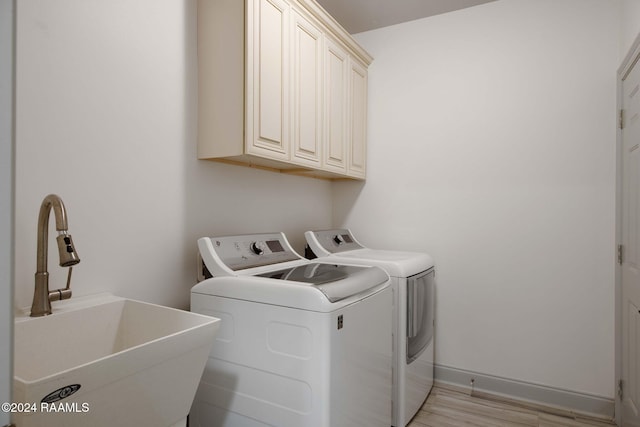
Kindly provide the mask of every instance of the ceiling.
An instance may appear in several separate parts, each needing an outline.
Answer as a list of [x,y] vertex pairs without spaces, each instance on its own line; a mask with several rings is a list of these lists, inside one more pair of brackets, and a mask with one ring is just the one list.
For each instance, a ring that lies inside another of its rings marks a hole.
[[487,3],[496,0],[316,0],[351,34],[357,33],[439,14]]

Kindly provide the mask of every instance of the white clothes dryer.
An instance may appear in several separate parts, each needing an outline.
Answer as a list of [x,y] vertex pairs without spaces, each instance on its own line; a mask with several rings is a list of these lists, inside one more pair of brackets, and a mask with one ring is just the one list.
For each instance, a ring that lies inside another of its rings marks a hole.
[[428,396],[433,384],[434,374],[434,346],[435,272],[433,260],[429,255],[423,253],[380,250],[370,249],[358,242],[349,229],[336,229],[332,230],[310,231],[305,232],[307,244],[306,257],[360,265],[375,266],[385,269],[390,276],[394,295],[393,352],[393,396],[392,425],[396,427],[405,427],[416,414]]
[[191,311],[213,316],[222,320],[190,412],[190,425],[198,427],[232,426],[237,427],[280,426],[284,427],[391,426],[392,352],[391,335],[392,313],[392,293],[388,274],[380,268],[337,264],[332,261],[312,262],[303,258],[292,249],[283,232],[252,235],[200,238],[198,242],[199,251],[198,274],[200,282],[191,290]]

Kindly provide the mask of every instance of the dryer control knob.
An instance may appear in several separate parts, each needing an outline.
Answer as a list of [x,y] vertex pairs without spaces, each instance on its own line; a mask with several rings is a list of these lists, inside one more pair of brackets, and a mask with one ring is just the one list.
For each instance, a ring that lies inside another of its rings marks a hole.
[[342,236],[338,234],[339,235],[335,235],[333,239],[336,244],[339,245],[341,245],[346,242]]
[[262,255],[264,252],[264,244],[261,242],[254,242],[250,244],[250,248],[253,253],[257,255]]

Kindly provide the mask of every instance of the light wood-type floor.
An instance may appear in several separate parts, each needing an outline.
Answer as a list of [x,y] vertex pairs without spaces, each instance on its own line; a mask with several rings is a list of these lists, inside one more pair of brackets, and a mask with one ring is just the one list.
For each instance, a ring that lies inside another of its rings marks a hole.
[[480,396],[470,396],[465,392],[447,389],[440,387],[434,387],[424,405],[407,427],[519,427],[527,426],[538,427],[610,427],[616,425],[599,419],[579,417],[567,412],[563,414],[562,411],[548,410],[541,407],[536,408],[514,401],[508,401],[484,395]]

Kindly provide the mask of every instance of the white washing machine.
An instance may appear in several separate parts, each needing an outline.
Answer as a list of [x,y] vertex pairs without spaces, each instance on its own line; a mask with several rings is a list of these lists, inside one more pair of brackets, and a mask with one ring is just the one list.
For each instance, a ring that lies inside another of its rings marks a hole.
[[392,426],[405,427],[419,410],[432,388],[434,375],[434,343],[433,337],[434,323],[435,271],[432,258],[426,254],[413,252],[390,251],[369,249],[359,243],[348,228],[334,230],[309,231],[304,234],[308,244],[306,257],[360,265],[377,266],[386,270],[391,277],[394,296],[393,353],[393,397]]
[[236,427],[278,426],[287,427],[328,427],[367,426],[389,427],[391,423],[392,355],[391,329],[392,319],[392,292],[388,274],[380,268],[337,264],[332,262],[312,262],[299,256],[291,247],[283,233],[202,238],[198,240],[199,254],[198,284],[191,290],[191,311],[213,316],[222,320],[190,412],[190,425],[197,427],[231,426]]

